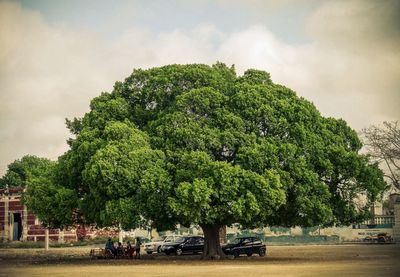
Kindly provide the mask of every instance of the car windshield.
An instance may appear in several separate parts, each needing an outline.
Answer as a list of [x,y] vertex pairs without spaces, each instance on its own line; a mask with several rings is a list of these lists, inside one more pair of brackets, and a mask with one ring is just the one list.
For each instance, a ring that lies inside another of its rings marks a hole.
[[240,242],[244,239],[240,238],[235,238],[235,239],[230,242],[230,243],[235,244],[241,243]]

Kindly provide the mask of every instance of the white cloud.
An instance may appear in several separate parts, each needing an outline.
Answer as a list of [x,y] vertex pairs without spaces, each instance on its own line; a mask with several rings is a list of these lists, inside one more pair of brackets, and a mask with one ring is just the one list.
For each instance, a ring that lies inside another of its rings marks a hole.
[[[68,137],[68,132],[64,125],[64,117],[82,116],[87,110],[90,99],[112,88],[115,81],[122,80],[130,74],[133,68],[141,67],[145,68],[173,63],[213,63],[217,60],[235,65],[239,73],[250,67],[269,71],[274,82],[281,83],[295,90],[301,95],[314,102],[324,115],[345,118],[353,128],[359,129],[373,123],[399,118],[398,104],[400,99],[398,91],[400,74],[399,51],[394,46],[398,41],[379,34],[379,28],[374,31],[357,26],[372,24],[365,18],[372,11],[363,5],[350,6],[360,20],[342,12],[344,2],[324,3],[309,19],[307,29],[312,42],[300,45],[286,44],[273,33],[261,25],[230,33],[223,33],[213,24],[205,23],[191,30],[176,29],[172,32],[155,34],[144,28],[133,27],[111,41],[95,32],[76,30],[50,25],[40,14],[24,9],[19,4],[2,2],[0,8],[0,174],[4,173],[8,163],[28,153],[51,158],[55,158],[67,149],[65,141]],[[354,25],[365,34],[354,36]],[[371,43],[378,34],[382,42]]]

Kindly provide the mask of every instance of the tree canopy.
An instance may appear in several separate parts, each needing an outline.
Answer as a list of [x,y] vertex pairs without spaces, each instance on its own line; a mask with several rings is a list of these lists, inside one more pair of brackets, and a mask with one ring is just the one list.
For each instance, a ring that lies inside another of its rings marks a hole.
[[37,216],[45,227],[62,227],[73,224],[75,220],[74,213],[74,209],[77,201],[75,191],[71,190],[59,185],[55,178],[55,170],[57,163],[48,159],[30,155],[26,155],[8,165],[8,169],[6,173],[0,180],[0,188],[7,188],[21,187],[26,189],[22,199],[24,204]]
[[[362,220],[367,216],[369,204],[375,201],[385,187],[382,172],[363,155],[358,153],[362,145],[356,133],[343,120],[323,117],[312,103],[298,96],[288,88],[272,82],[268,73],[251,68],[238,77],[233,67],[218,63],[212,66],[199,64],[183,65],[171,65],[144,70],[137,69],[123,82],[117,82],[111,93],[103,93],[91,101],[90,111],[82,117],[66,121],[74,137],[69,140],[70,150],[60,157],[55,169],[56,181],[62,188],[75,193],[77,201],[74,208],[82,221],[106,226],[120,224],[125,228],[137,227],[144,219],[158,229],[170,228],[179,223],[184,225],[197,224],[204,230],[206,244],[205,255],[223,255],[219,246],[218,231],[221,226],[239,223],[246,228],[269,225],[292,226],[316,226],[345,225]],[[364,202],[357,201],[359,195],[364,195]]]
[[54,175],[56,163],[48,161],[48,166],[40,171],[35,172],[35,174],[30,174],[26,181],[26,189],[22,199],[27,208],[35,214],[39,219],[42,225],[48,228],[62,228],[73,225],[76,221],[75,210],[76,204],[78,200],[76,193],[72,190],[59,185],[56,180]]
[[42,172],[45,171],[51,166],[52,162],[46,158],[42,158],[32,155],[26,155],[19,159],[18,159],[13,162],[9,164],[6,172],[3,177],[0,178],[0,188],[5,188],[7,184],[8,188],[16,187],[25,187],[27,183],[29,176],[33,176],[37,175]]

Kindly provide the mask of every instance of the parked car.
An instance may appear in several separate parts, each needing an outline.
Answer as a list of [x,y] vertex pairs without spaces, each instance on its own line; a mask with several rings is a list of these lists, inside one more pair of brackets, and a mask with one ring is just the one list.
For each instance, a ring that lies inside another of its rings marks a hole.
[[165,243],[165,244],[161,246],[161,251],[168,255],[172,254],[181,255],[185,253],[191,253],[196,254],[204,251],[204,238],[200,236],[182,236],[182,237],[178,239],[173,243]]
[[222,246],[222,249],[226,255],[233,255],[235,258],[242,254],[246,254],[248,256],[252,256],[253,254],[257,254],[260,256],[265,256],[266,252],[266,245],[262,243],[262,242],[259,238],[255,237],[239,237],[228,243]]
[[151,254],[154,252],[160,253],[161,251],[161,246],[165,244],[166,243],[172,243],[176,241],[178,239],[182,237],[181,235],[166,235],[168,236],[163,236],[160,238],[150,242],[144,244],[144,249],[147,254]]
[[377,234],[372,236],[368,236],[363,239],[364,242],[376,243],[380,243],[382,244],[387,243],[391,243],[393,242],[393,238],[389,235],[386,233],[379,233]]

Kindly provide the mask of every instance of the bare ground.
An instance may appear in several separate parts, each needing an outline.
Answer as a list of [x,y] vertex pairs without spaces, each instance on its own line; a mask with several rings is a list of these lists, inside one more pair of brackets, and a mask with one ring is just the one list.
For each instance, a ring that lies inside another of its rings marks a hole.
[[94,276],[98,277],[118,275],[118,277],[139,275],[144,276],[200,276],[217,277],[256,276],[373,276],[400,276],[400,244],[380,245],[375,245],[313,245],[291,246],[268,246],[268,252],[266,257],[255,256],[251,257],[242,256],[234,260],[212,261],[201,261],[199,256],[188,255],[179,257],[173,256],[168,257],[163,255],[143,255],[141,260],[91,260],[88,255],[90,248],[85,247],[79,248],[64,248],[52,249],[48,252],[36,249],[0,249],[0,276]]

